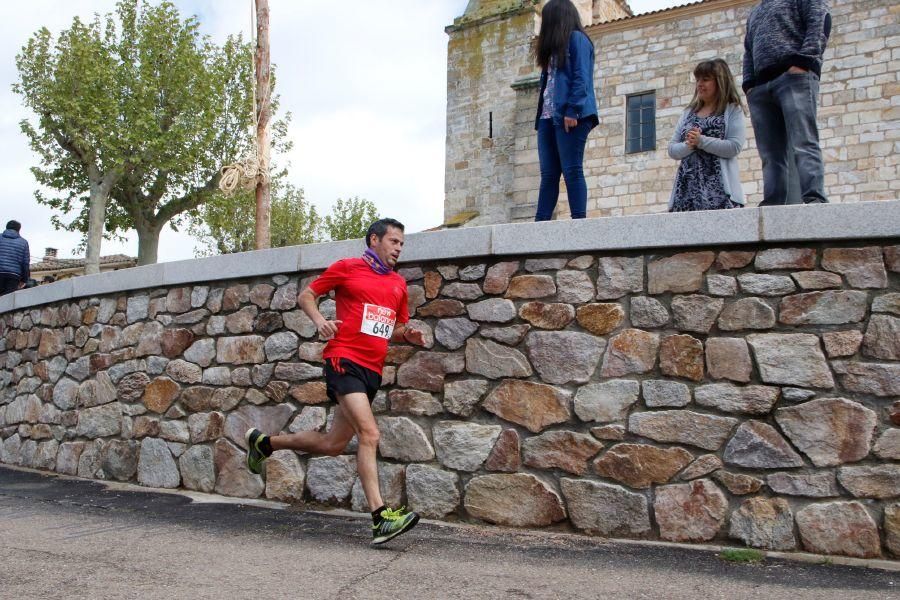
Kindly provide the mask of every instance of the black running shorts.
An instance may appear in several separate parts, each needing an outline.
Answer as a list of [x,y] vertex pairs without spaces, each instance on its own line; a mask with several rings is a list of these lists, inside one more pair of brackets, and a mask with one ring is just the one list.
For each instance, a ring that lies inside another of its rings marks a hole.
[[327,358],[325,364],[326,395],[336,403],[339,397],[352,393],[365,393],[371,403],[373,401],[381,385],[381,376],[374,371],[344,358]]

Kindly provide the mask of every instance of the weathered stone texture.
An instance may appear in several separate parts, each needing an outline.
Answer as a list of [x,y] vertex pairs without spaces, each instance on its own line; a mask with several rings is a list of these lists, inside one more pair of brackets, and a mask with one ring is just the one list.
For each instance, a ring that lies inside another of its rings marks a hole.
[[518,473],[480,476],[473,479],[466,485],[464,503],[465,508],[472,517],[496,524],[517,527],[542,527],[563,520],[566,514],[560,497],[543,482],[533,475]]
[[565,328],[575,317],[575,309],[571,304],[557,303],[529,302],[522,305],[519,310],[519,316],[524,320],[528,322],[535,327],[543,329],[556,330]]
[[786,473],[782,472],[767,475],[766,482],[770,489],[777,494],[796,496],[819,498],[840,496],[841,492],[837,484],[834,472],[806,473]]
[[458,487],[458,474],[425,465],[413,464],[406,467],[406,492],[410,508],[418,512],[426,518],[440,519],[457,510],[459,506],[461,497]]
[[489,471],[514,472],[518,471],[521,465],[520,440],[518,433],[515,429],[504,429],[498,437],[490,454],[484,464],[484,468]]
[[837,478],[839,483],[855,497],[862,498],[888,499],[900,496],[900,464],[883,464],[882,465],[860,466],[848,466],[838,469]]
[[511,380],[505,380],[491,392],[482,404],[483,408],[503,419],[520,425],[535,433],[551,425],[568,421],[571,416],[570,408],[571,394],[562,388],[531,382]]
[[435,424],[432,430],[435,450],[440,463],[448,468],[465,471],[477,471],[487,458],[501,431],[501,427],[451,421],[442,421]]
[[712,264],[716,255],[712,252],[698,252],[694,253],[683,253],[651,262],[647,265],[648,277],[648,293],[655,295],[667,292],[680,293],[686,293],[700,291],[703,280],[703,275]]
[[654,368],[659,347],[659,335],[636,329],[626,329],[610,339],[608,347],[600,373],[602,377],[618,377],[633,373],[646,373]]
[[887,286],[887,276],[882,255],[881,247],[866,247],[864,248],[828,248],[823,251],[822,266],[826,270],[838,273],[844,276],[852,287],[859,288],[883,288]]
[[735,418],[715,416],[681,410],[634,413],[629,417],[628,428],[631,433],[660,442],[668,442],[686,444],[710,450],[718,450],[728,437],[731,431],[738,422]]
[[379,452],[384,457],[407,462],[430,461],[435,457],[435,452],[424,431],[414,422],[406,417],[376,417],[380,433],[379,446]]
[[676,296],[671,302],[675,327],[680,330],[707,333],[711,329],[723,307],[724,303],[723,299],[699,295],[689,295],[687,296]]
[[779,391],[778,387],[752,385],[746,386],[737,386],[730,384],[709,384],[695,388],[694,393],[695,402],[702,406],[713,407],[722,412],[757,415],[762,415],[770,412],[778,399]]
[[726,305],[719,317],[717,325],[722,331],[734,331],[750,329],[759,330],[772,328],[775,324],[776,319],[774,310],[764,301],[758,298],[743,298]]
[[546,275],[520,275],[512,278],[506,291],[505,297],[516,299],[537,299],[552,296],[557,292],[556,284],[552,276]]
[[800,269],[811,269],[815,268],[816,253],[815,249],[809,248],[774,248],[760,251],[757,255],[754,264],[755,268],[762,271],[773,270]]
[[598,261],[597,300],[617,299],[630,293],[642,293],[644,286],[644,264],[643,257],[600,257]]
[[813,504],[799,511],[796,516],[796,522],[803,546],[807,550],[814,553],[843,555],[860,558],[874,558],[881,555],[879,534],[875,523],[862,504],[858,502],[834,502],[825,504]]
[[737,430],[725,449],[724,458],[727,463],[749,468],[769,469],[799,467],[804,465],[802,459],[779,433],[771,425],[758,421],[745,421]]
[[526,439],[522,445],[522,456],[524,464],[531,467],[545,469],[560,469],[576,475],[583,475],[588,469],[587,462],[602,449],[603,444],[588,435],[569,431],[552,431]]
[[644,495],[628,491],[622,487],[599,482],[566,478],[561,478],[560,484],[569,512],[569,517],[575,527],[586,532],[603,536],[628,537],[643,537],[649,533],[651,529],[647,499]]
[[900,318],[887,315],[873,315],[868,324],[862,344],[862,353],[866,356],[878,359],[900,361]]
[[675,475],[692,462],[693,457],[689,451],[677,447],[663,448],[641,444],[622,443],[612,447],[593,463],[593,470],[597,475],[624,483],[632,488],[643,489],[648,488],[653,484],[663,484],[669,482]]
[[750,498],[742,503],[740,507],[731,514],[729,536],[740,540],[748,546],[770,550],[792,550],[796,548],[796,541],[793,531],[794,523],[793,514],[787,501],[780,498]]
[[790,325],[831,325],[851,323],[862,321],[865,317],[868,302],[866,293],[859,291],[816,291],[786,297],[782,299],[779,311],[779,322]]
[[660,537],[665,540],[679,542],[698,542],[711,540],[716,536],[724,524],[727,510],[727,499],[714,483],[705,478],[688,483],[662,486],[657,488],[654,506],[654,511],[660,530]]
[[660,327],[669,322],[669,313],[667,308],[660,302],[654,298],[643,296],[631,298],[630,309],[630,315],[631,325],[638,328],[642,327],[651,328]]
[[701,341],[688,335],[675,335],[664,338],[660,344],[659,356],[661,372],[669,376],[686,378],[695,381],[700,381],[704,375],[704,354],[703,345]]
[[585,385],[579,388],[575,396],[574,407],[575,413],[582,421],[607,422],[622,421],[626,419],[632,406],[637,403],[640,386],[639,382],[628,380],[611,380],[605,382]]
[[687,385],[677,382],[666,380],[645,380],[641,384],[644,401],[647,407],[683,407],[690,403],[691,399],[691,392]]
[[854,355],[858,351],[863,340],[863,334],[856,330],[826,332],[822,334],[823,343],[829,358],[845,357]]
[[834,381],[824,356],[821,351],[818,337],[810,334],[754,334],[747,337],[757,362],[763,382],[818,388],[834,388]]
[[319,457],[311,458],[307,464],[306,485],[312,498],[317,501],[324,502],[342,503],[348,499],[357,475],[356,470],[356,457],[343,455],[334,457]]
[[531,362],[543,381],[551,384],[582,383],[589,380],[597,366],[605,346],[605,341],[592,335],[576,332],[541,332],[535,331],[528,334],[525,342]]
[[706,366],[709,377],[716,379],[724,379],[744,383],[749,382],[752,371],[752,364],[748,347],[746,342],[743,338],[709,337],[706,343]]
[[877,418],[874,412],[858,403],[842,398],[829,398],[809,401],[800,405],[777,409],[775,416],[776,421],[794,445],[807,455],[812,462],[818,467],[839,465],[861,460],[869,454]]

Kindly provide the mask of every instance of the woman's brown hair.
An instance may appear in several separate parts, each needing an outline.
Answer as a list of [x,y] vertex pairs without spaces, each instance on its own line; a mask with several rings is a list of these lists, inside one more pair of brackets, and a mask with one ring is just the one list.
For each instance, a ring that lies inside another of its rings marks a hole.
[[[701,62],[695,67],[693,74],[696,80],[709,77],[715,80],[717,87],[717,96],[714,108],[714,114],[723,114],[729,104],[737,104],[743,111],[743,107],[734,78],[726,61],[720,58]],[[695,112],[701,109],[703,105],[695,89],[694,95],[688,107],[691,111]]]

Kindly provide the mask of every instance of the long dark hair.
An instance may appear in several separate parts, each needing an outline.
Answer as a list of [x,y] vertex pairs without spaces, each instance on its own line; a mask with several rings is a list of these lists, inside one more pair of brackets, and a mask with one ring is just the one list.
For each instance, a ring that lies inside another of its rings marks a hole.
[[573,31],[579,31],[586,35],[577,9],[570,0],[550,0],[542,10],[542,20],[539,34],[533,48],[533,56],[537,65],[544,71],[550,66],[551,58],[555,57],[557,68],[563,67],[566,61],[569,39]]

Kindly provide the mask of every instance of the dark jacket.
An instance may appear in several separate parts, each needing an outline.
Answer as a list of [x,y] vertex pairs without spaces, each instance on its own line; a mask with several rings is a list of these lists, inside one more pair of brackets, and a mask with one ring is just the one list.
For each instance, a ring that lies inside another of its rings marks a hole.
[[746,91],[751,88],[775,79],[794,66],[814,72],[817,76],[821,75],[823,56],[831,30],[831,17],[825,0],[763,0],[749,15],[746,29],[742,87]]
[[30,255],[28,242],[20,236],[18,232],[12,229],[6,229],[0,236],[0,273],[10,275],[18,276],[21,282],[27,281],[30,276]]
[[[562,123],[563,116],[579,120],[588,119],[596,126],[599,122],[593,79],[595,57],[593,45],[588,37],[580,31],[575,31],[570,35],[567,59],[562,67],[557,69],[554,93],[555,112],[552,119],[557,123]],[[543,107],[543,97],[547,82],[547,70],[541,73],[539,98],[535,126],[537,130]]]

